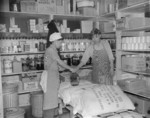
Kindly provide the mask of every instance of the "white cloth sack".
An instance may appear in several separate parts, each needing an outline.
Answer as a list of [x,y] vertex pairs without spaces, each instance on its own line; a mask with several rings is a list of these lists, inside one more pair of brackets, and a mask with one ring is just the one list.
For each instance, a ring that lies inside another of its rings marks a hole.
[[44,93],[46,93],[47,89],[47,79],[48,75],[47,70],[44,70],[41,75],[41,79],[40,84]]
[[95,86],[91,89],[89,89],[83,92],[82,95],[82,115],[86,117],[100,115],[115,112],[127,110],[134,110],[135,108],[133,104],[129,98],[127,96],[119,87],[120,86],[106,85],[98,85],[96,86]]

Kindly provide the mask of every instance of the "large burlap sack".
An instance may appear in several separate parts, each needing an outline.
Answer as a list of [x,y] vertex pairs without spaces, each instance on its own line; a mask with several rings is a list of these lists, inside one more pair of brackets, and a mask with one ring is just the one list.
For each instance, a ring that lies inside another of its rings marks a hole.
[[96,85],[98,86],[93,86],[93,88],[90,88],[83,92],[82,95],[81,101],[82,105],[81,104],[82,110],[82,112],[81,112],[84,117],[89,117],[104,114],[108,113],[121,111],[124,110],[134,110],[135,108],[133,104],[129,98],[127,96],[119,87],[120,86],[106,85]]

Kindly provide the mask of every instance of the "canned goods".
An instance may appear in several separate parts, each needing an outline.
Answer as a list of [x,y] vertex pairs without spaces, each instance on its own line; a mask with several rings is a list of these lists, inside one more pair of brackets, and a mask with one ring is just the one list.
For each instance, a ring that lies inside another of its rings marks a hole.
[[7,60],[3,60],[3,72],[7,74],[12,73],[13,72],[12,61],[8,59]]

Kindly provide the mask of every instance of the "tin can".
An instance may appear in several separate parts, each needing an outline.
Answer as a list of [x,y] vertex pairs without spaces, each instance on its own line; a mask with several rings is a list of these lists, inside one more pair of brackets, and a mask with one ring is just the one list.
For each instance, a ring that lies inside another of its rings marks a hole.
[[5,58],[3,61],[3,72],[7,74],[12,73],[13,72],[12,61],[8,59],[6,60]]

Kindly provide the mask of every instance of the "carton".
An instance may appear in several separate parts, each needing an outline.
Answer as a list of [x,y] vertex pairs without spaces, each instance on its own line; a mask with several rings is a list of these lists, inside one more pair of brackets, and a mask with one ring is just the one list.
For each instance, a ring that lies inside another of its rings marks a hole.
[[141,79],[135,78],[127,78],[129,79],[118,80],[117,82],[120,87],[124,90],[131,91],[132,92],[136,92],[136,93],[141,90],[141,91],[146,89],[147,84],[146,86],[146,81]]
[[37,5],[37,9],[38,13],[46,14],[55,13],[56,13],[56,0],[50,0],[46,2],[41,2],[43,1],[38,0]]
[[150,0],[127,0],[127,6],[129,6],[141,3],[142,3]]
[[145,71],[146,69],[146,59],[143,57],[128,57],[124,56],[123,58],[122,56],[122,69],[124,70],[133,72],[138,71]]
[[6,12],[10,11],[9,8],[10,7],[9,4],[9,0],[0,0],[0,12]]

